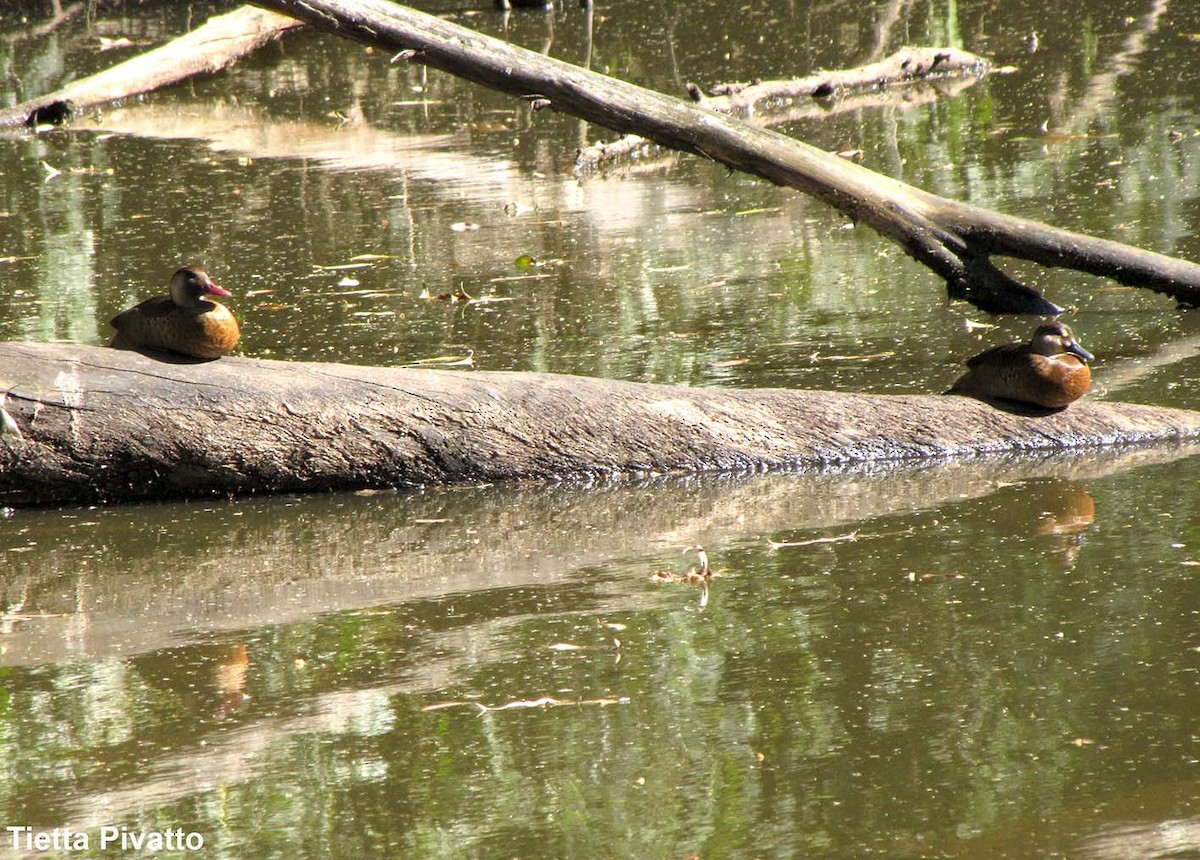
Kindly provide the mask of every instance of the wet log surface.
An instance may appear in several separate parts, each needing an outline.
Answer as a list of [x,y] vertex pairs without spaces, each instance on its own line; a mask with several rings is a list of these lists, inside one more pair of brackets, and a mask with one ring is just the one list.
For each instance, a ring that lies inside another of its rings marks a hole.
[[104,347],[0,342],[0,403],[9,419],[0,439],[0,504],[10,506],[425,485],[522,479],[569,480],[628,474],[711,471],[818,470],[1025,451],[1110,446],[1200,438],[1200,412],[1085,400],[1052,415],[1015,414],[966,398],[929,395],[895,396],[773,389],[729,390],[660,386],[553,374],[437,371],[228,357],[208,363],[173,363]]

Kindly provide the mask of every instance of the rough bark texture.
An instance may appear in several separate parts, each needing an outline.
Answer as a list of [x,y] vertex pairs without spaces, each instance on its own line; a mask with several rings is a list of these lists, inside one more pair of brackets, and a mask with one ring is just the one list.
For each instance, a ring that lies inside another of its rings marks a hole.
[[1200,413],[1132,405],[1082,401],[1059,413],[1037,416],[1012,414],[973,400],[933,395],[889,396],[770,389],[737,391],[647,385],[551,374],[433,371],[230,358],[207,363],[168,363],[135,353],[100,347],[0,342],[0,403],[13,422],[0,438],[0,506],[231,494],[382,487],[518,479],[576,479],[630,473],[796,469],[1182,439],[1200,436]]
[[42,116],[60,122],[73,109],[105,104],[175,83],[195,75],[216,72],[289,30],[303,24],[287,16],[245,6],[224,15],[214,17],[195,30],[166,44],[104,71],[74,82],[59,90],[0,112],[0,127],[37,123]]
[[296,16],[324,30],[397,53],[394,59],[415,61],[621,132],[640,134],[664,146],[708,157],[731,167],[813,195],[891,239],[946,280],[950,294],[993,312],[1055,314],[1061,309],[1000,270],[992,260],[993,253],[1019,257],[1046,265],[1068,267],[1169,294],[1184,304],[1200,306],[1200,266],[1118,243],[1056,229],[1028,219],[1012,218],[935,196],[769,130],[754,128],[737,119],[496,40],[457,25],[384,0],[255,0],[255,4]]

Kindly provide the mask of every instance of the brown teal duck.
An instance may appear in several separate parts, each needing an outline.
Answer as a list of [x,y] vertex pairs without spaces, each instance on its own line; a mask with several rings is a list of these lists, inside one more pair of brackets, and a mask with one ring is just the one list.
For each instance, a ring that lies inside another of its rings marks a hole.
[[1091,376],[1088,364],[1095,357],[1078,344],[1069,328],[1063,323],[1056,321],[1039,326],[1029,342],[1001,345],[980,353],[967,361],[967,372],[945,393],[962,395],[984,400],[1008,400],[1046,408],[1062,408],[1080,398],[1090,388]]
[[239,339],[240,331],[236,318],[223,304],[212,300],[209,296],[231,296],[230,292],[214,283],[205,271],[195,266],[186,266],[176,271],[171,280],[168,294],[146,300],[116,316],[111,322],[117,333],[112,343],[114,347],[129,349],[144,348],[169,351],[196,358],[213,359],[225,355],[235,347]]

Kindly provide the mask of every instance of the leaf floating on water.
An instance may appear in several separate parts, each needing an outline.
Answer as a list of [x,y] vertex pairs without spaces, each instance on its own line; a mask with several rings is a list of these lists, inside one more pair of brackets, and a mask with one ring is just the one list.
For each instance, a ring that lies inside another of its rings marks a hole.
[[996,325],[968,319],[964,319],[964,325],[968,331],[993,329],[999,327]]
[[366,263],[391,259],[395,259],[396,255],[386,254],[377,254],[368,253],[356,255],[350,258],[351,262],[362,263]]
[[739,366],[749,364],[751,360],[750,358],[740,358],[713,362],[709,362],[707,366],[713,369],[720,369]]
[[536,265],[535,259],[530,254],[523,254],[515,259],[514,264],[517,268],[528,269]]
[[554,643],[548,646],[550,650],[557,651],[575,651],[584,650],[584,646],[577,645],[575,644],[558,642],[560,643]]
[[1072,740],[1073,745],[1081,748],[1085,746],[1096,745],[1096,740],[1082,737],[1078,737]]
[[463,366],[468,367],[473,366],[473,349],[468,349],[466,355],[458,355],[442,356],[420,359],[402,366],[409,367],[456,367]]
[[450,229],[455,232],[463,232],[476,231],[480,229],[480,225],[473,222],[456,222],[450,225]]
[[761,207],[737,211],[733,213],[736,216],[746,216],[762,214],[770,214],[777,213],[782,211],[781,207]]
[[273,289],[260,289],[249,291],[243,294],[243,297],[250,298],[266,295],[272,295],[276,291]]
[[361,282],[359,280],[346,276],[341,279],[336,286],[347,288],[359,286]]

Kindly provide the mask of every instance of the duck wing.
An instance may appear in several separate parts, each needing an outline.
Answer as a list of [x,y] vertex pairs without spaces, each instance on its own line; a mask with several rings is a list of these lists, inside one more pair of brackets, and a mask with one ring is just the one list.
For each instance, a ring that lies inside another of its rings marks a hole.
[[1004,362],[1012,360],[1019,356],[1026,348],[1028,344],[1012,343],[994,347],[984,351],[970,358],[964,363],[967,368],[975,368]]
[[157,319],[171,315],[177,307],[169,296],[163,295],[148,299],[120,313],[110,321],[111,325],[119,331],[123,330],[137,319]]

